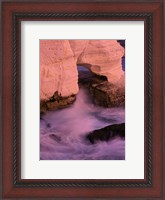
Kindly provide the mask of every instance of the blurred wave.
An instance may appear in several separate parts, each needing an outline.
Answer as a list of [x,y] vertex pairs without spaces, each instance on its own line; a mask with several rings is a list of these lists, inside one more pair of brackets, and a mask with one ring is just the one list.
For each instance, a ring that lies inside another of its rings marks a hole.
[[87,133],[94,130],[113,124],[121,123],[125,122],[125,110],[123,107],[119,108],[105,108],[94,105],[91,99],[87,89],[81,87],[76,100],[70,107],[62,109],[52,111],[48,111],[45,115],[43,115],[40,121],[40,159],[47,160],[121,160],[125,159],[125,140],[118,137],[108,142],[100,142],[96,144],[91,144],[86,138]]

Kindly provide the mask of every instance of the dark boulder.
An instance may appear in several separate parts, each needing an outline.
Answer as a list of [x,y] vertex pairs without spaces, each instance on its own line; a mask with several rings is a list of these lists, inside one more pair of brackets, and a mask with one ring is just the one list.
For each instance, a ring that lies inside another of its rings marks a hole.
[[108,141],[113,138],[118,136],[122,138],[125,138],[125,123],[121,123],[123,124],[116,124],[110,125],[100,129],[95,130],[91,132],[87,135],[87,139],[93,144],[98,142],[96,141]]
[[125,87],[118,84],[119,85],[113,85],[113,84],[108,82],[106,78],[107,77],[95,75],[92,77],[88,77],[81,79],[79,79],[79,84],[80,84],[86,87],[89,91],[92,97],[94,105],[95,104],[104,107],[113,107],[124,106],[125,104]]
[[125,89],[123,87],[119,87],[115,85],[113,85],[107,81],[104,81],[100,83],[95,80],[92,81],[89,88],[91,94],[93,97],[94,103],[101,106],[106,107],[123,106],[125,103]]

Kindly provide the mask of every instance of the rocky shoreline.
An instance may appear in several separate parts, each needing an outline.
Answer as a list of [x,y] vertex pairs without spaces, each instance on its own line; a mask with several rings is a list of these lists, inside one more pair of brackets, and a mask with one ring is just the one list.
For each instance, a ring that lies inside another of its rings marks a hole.
[[[124,48],[115,40],[40,40],[40,99],[41,101],[45,100],[46,102],[50,100],[53,96],[56,91],[60,97],[68,97],[74,94],[75,95],[79,92],[78,83],[78,73],[77,64],[85,67],[95,74],[101,77],[106,77],[107,84],[102,86],[101,90],[105,90],[105,87],[112,88],[111,85],[118,86],[119,82],[124,83],[124,79],[121,79],[122,76],[125,76],[122,67],[122,58],[124,54]],[[100,85],[99,90],[100,92]]]
[[[93,100],[93,103],[100,106],[109,108],[112,107],[124,106],[125,104],[125,93],[124,88],[115,86],[107,81],[102,80],[98,77],[94,77],[94,78],[87,80],[83,80],[83,82],[80,81],[80,85],[82,85],[87,88],[88,88],[90,94]],[[73,95],[65,97],[60,96],[56,91],[54,94],[54,95],[47,100],[41,100],[40,103],[40,113],[43,113],[47,111],[48,110],[65,108],[70,105],[73,104],[76,99],[76,95],[73,94]]]
[[[97,105],[108,108],[113,107],[124,106],[125,104],[125,89],[123,86],[119,85],[115,85],[111,83],[108,82],[106,77],[104,76],[100,76],[93,73],[90,74],[86,72],[80,72],[78,82],[80,87],[82,86],[87,88],[88,89],[91,96],[95,105]],[[40,103],[40,112],[41,114],[47,111],[48,110],[65,108],[72,104],[73,104],[76,99],[76,95],[74,94],[73,94],[69,96],[63,97],[56,91],[52,97],[51,97],[47,100],[41,100]]]

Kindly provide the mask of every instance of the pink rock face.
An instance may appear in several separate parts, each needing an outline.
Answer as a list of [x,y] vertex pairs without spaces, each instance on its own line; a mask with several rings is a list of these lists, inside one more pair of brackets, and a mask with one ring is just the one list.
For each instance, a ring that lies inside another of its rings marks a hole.
[[56,91],[63,97],[69,96],[73,94],[77,94],[78,90],[78,77],[77,64],[85,66],[89,69],[96,74],[106,76],[109,83],[118,85],[119,84],[124,86],[124,74],[122,70],[122,66],[121,59],[124,54],[124,48],[115,40],[41,40],[40,43],[40,99],[45,100],[49,99]]
[[90,70],[96,74],[106,76],[109,82],[116,84],[120,79],[123,74],[122,67],[121,58],[124,54],[124,48],[120,46],[120,44],[115,40],[90,40],[87,44],[83,51],[80,55],[78,59],[78,64],[82,64],[83,65],[87,64],[88,68],[90,68]]
[[77,94],[78,90],[78,76],[77,67],[73,53],[69,43],[68,40],[41,40],[40,43],[40,99],[42,100],[46,100],[50,98],[57,90],[58,94],[64,97],[69,96],[73,94]]
[[80,58],[82,53],[84,52],[86,47],[88,46],[89,42],[89,40],[69,40],[70,45],[73,52],[74,56],[76,60],[76,63],[79,63],[79,58]]

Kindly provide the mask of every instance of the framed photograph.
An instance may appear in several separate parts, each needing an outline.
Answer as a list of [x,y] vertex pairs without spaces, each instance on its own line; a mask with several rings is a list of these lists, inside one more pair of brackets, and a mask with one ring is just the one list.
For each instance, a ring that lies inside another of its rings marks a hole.
[[125,199],[164,199],[164,175],[163,105],[163,1],[152,0],[148,2],[127,1],[117,2],[65,2],[61,3],[53,2],[2,2],[2,142],[2,199],[15,198],[71,198],[102,198],[114,199],[118,198]]

